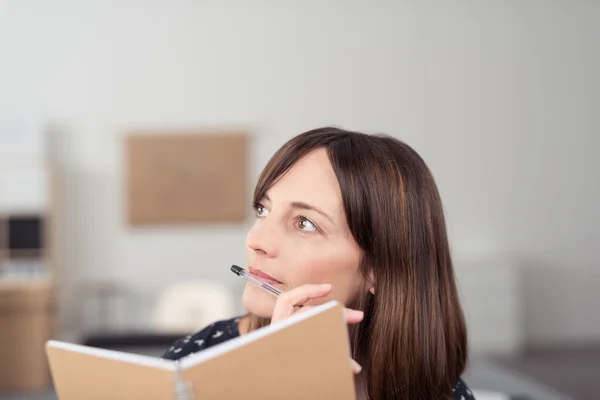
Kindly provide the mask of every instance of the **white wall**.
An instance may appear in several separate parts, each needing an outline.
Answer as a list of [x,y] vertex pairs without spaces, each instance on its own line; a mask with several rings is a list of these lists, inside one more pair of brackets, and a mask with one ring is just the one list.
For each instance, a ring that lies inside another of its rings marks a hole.
[[226,268],[233,262],[242,262],[245,226],[134,230],[125,225],[120,137],[130,129],[165,127],[207,127],[224,125],[249,127],[255,135],[251,175],[255,178],[271,153],[291,135],[324,124],[392,133],[415,147],[426,158],[436,176],[447,209],[453,247],[461,260],[500,255],[524,265],[528,339],[540,341],[600,339],[600,318],[595,309],[600,302],[598,204],[600,163],[594,155],[598,144],[599,61],[600,7],[594,2],[485,2],[404,2],[328,1],[280,2],[236,1],[88,2],[64,1],[41,2],[0,0],[0,111],[25,117],[60,121],[70,128],[61,137],[62,175],[69,177],[59,188],[64,253],[61,265],[71,282],[83,277],[118,277],[134,284],[140,291],[151,294],[180,277],[210,278],[238,288]]
[[419,26],[421,40],[419,46],[424,73],[426,149],[425,155],[436,173],[448,212],[454,246],[461,254],[485,254],[489,252],[512,256],[525,267],[524,281],[526,312],[525,329],[530,340],[549,342],[568,340],[597,340],[600,336],[600,314],[596,311],[600,300],[600,209],[600,162],[596,156],[599,146],[600,112],[600,4],[596,2],[545,2],[543,6],[532,2],[486,2],[477,6],[463,2],[460,6],[429,7]]

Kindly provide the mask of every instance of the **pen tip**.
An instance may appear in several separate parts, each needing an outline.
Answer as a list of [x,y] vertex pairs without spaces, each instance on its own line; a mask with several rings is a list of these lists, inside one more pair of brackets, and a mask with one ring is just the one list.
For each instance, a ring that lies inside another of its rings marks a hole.
[[231,271],[237,275],[239,276],[241,271],[242,271],[242,268],[236,265],[232,265],[231,267]]

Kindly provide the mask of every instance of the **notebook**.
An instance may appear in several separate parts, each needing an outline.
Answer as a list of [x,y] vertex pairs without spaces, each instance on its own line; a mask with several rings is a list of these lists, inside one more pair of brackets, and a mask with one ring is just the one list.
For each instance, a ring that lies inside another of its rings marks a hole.
[[147,400],[264,399],[355,399],[354,380],[350,364],[350,350],[347,325],[341,305],[334,300],[309,310],[298,313],[285,320],[251,332],[176,361],[55,341],[46,342],[46,350],[55,389],[60,400],[112,399],[116,400],[143,399]]

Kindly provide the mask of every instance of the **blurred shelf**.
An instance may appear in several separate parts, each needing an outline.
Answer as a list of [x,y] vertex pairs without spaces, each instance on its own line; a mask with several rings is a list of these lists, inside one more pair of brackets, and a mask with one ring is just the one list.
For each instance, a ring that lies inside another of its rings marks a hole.
[[38,248],[34,248],[30,249],[16,249],[2,250],[8,253],[7,258],[13,259],[36,260],[42,260],[45,256],[44,249]]

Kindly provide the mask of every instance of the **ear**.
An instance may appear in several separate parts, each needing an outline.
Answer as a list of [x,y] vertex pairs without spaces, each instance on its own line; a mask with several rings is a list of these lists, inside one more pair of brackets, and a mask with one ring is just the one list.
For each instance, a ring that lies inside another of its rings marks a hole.
[[366,287],[369,287],[369,292],[374,295],[375,293],[375,280],[373,270],[371,269],[368,274],[367,283],[368,286]]

